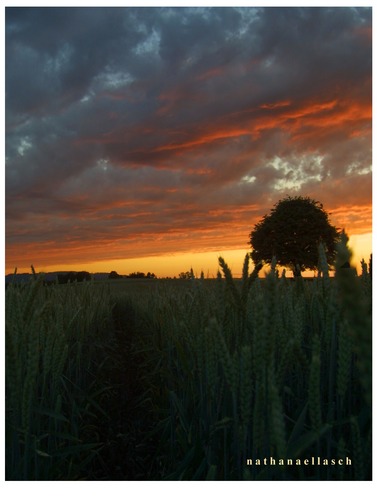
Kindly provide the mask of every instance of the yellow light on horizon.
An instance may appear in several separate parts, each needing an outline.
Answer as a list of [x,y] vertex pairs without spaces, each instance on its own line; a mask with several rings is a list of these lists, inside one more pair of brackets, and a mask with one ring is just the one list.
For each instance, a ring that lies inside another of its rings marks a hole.
[[[103,261],[83,262],[78,264],[50,265],[41,267],[35,266],[36,272],[81,271],[109,273],[115,271],[122,276],[135,272],[153,273],[158,277],[178,277],[180,273],[188,271],[192,268],[196,276],[200,276],[201,272],[207,277],[211,278],[216,277],[219,266],[218,260],[219,256],[223,257],[231,270],[234,277],[241,277],[245,255],[251,250],[245,247],[237,249],[226,249],[218,251],[200,252],[186,252],[128,259],[115,259]],[[360,262],[363,258],[368,263],[372,250],[372,233],[351,235],[348,243],[353,255],[350,263],[356,267],[358,273],[362,272]],[[31,272],[31,268],[19,268],[17,273]],[[303,275],[313,276],[313,271],[308,271]],[[12,273],[15,269],[7,269],[6,274]],[[250,262],[250,271],[254,263]]]
[[[219,267],[218,260],[219,255],[223,257],[236,276],[241,274],[243,262],[248,249],[237,249],[235,250],[227,250],[216,252],[179,253],[128,259],[115,259],[103,261],[91,262],[83,262],[79,264],[50,265],[39,268],[35,266],[36,272],[77,271],[87,271],[91,273],[109,273],[115,271],[121,275],[125,275],[135,272],[154,273],[158,278],[167,277],[178,277],[181,272],[189,271],[193,269],[195,275],[199,276],[202,271],[205,277],[212,278],[216,276]],[[19,268],[17,273],[31,272],[30,268]],[[8,274],[15,270],[7,270]]]
[[358,234],[350,236],[348,244],[349,247],[352,252],[351,264],[357,268],[358,272],[361,272],[361,267],[360,262],[363,258],[368,264],[370,256],[372,253],[372,233],[366,233],[364,234]]

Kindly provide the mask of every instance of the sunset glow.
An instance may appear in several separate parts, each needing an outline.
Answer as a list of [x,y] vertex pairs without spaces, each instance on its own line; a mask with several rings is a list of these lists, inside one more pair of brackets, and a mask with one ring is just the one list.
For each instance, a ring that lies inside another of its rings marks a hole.
[[333,225],[346,230],[359,272],[362,257],[368,262],[372,247],[372,55],[371,8],[120,8],[10,8],[6,8],[6,237],[5,272],[29,272],[32,263],[37,271],[85,270],[91,272],[153,272],[159,277],[172,277],[190,269],[209,277],[216,277],[219,255],[223,256],[236,276],[240,275],[251,229],[285,195],[308,196],[322,203]]
[[[246,247],[242,249],[226,250],[219,252],[199,252],[168,254],[144,257],[138,257],[126,259],[118,259],[90,262],[85,262],[85,270],[91,273],[107,273],[114,269],[121,275],[127,275],[134,272],[153,272],[159,277],[178,277],[181,272],[193,270],[196,277],[200,276],[203,271],[205,278],[215,278],[219,269],[218,260],[219,256],[223,257],[230,268],[234,277],[240,277],[245,256],[250,250]],[[368,265],[369,256],[372,252],[372,235],[370,234],[358,235],[350,238],[350,245],[353,251],[352,263],[360,274],[361,270],[360,260],[364,259]],[[83,263],[72,263],[63,266],[65,270],[76,271],[83,270]],[[59,270],[55,264],[51,265],[43,265],[36,271],[47,272],[53,272]],[[303,276],[311,277],[316,274],[312,271],[304,271]],[[18,269],[18,272],[30,272],[30,267]],[[262,271],[261,276],[269,270],[268,265]],[[291,278],[292,272],[287,269],[287,276]]]

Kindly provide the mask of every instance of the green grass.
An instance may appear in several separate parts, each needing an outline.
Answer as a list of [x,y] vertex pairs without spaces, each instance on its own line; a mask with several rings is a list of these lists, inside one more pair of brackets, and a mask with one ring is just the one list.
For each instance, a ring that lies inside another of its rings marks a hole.
[[[322,258],[322,275],[312,280],[289,280],[274,269],[263,279],[249,272],[249,260],[246,256],[241,280],[235,280],[225,261],[219,259],[222,275],[215,280],[115,280],[111,282],[45,286],[40,278],[25,286],[9,286],[6,292],[6,479],[172,480],[371,480],[371,278],[365,266],[360,277],[351,269],[337,268],[335,279],[329,277]],[[246,466],[248,459],[303,459],[312,457],[352,459],[352,466]],[[339,262],[344,262],[348,250],[344,242],[338,249]]]

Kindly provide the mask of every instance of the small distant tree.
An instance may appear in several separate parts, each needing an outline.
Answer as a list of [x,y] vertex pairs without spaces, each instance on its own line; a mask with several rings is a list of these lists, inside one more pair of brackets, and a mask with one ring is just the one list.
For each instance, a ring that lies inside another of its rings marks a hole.
[[115,271],[111,271],[108,276],[108,279],[120,279],[123,277],[121,276]]
[[60,284],[64,284],[76,282],[90,281],[91,279],[91,275],[89,272],[83,271],[76,272],[72,271],[69,272],[60,274],[57,275],[58,283]]
[[91,276],[89,272],[85,271],[78,271],[76,275],[76,279],[78,282],[89,281],[91,280]]
[[142,272],[133,272],[128,275],[128,278],[134,279],[138,279],[145,278],[145,274]]
[[295,276],[300,275],[303,270],[308,269],[314,270],[318,268],[318,246],[321,241],[325,245],[327,260],[330,265],[334,263],[336,244],[339,240],[340,231],[330,224],[328,215],[321,203],[306,197],[292,197],[288,196],[274,205],[273,209],[258,222],[250,234],[251,256],[255,265],[261,262],[270,264],[273,258],[276,257],[276,263],[281,266],[286,266],[292,270]]
[[191,279],[192,277],[191,271],[188,271],[184,272],[180,272],[178,277],[180,278],[178,279]]

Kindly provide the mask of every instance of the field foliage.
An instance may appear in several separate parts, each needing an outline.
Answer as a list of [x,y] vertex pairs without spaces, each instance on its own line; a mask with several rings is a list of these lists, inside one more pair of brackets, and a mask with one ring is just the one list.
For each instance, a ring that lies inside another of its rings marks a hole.
[[[351,257],[344,241],[338,247],[336,275],[330,278],[323,248],[320,253],[320,272],[318,278],[290,280],[274,268],[264,277],[249,271],[249,256],[245,257],[242,279],[235,280],[225,261],[219,258],[219,279],[153,280],[146,284],[85,283],[45,286],[40,274],[28,285],[10,285],[6,291],[6,479],[11,480],[332,480],[371,480],[371,369],[372,275],[365,262],[360,276],[351,268],[341,267]],[[270,458],[312,458],[350,458],[353,466],[246,466],[247,459]]]

